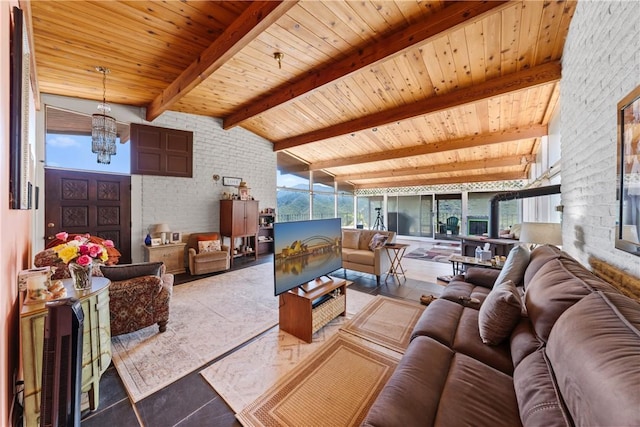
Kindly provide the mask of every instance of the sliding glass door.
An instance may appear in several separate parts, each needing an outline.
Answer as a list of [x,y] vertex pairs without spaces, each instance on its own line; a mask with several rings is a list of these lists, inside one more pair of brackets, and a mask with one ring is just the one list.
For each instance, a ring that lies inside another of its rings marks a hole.
[[433,195],[413,195],[411,196],[389,196],[387,200],[388,218],[388,229],[404,236],[433,237]]

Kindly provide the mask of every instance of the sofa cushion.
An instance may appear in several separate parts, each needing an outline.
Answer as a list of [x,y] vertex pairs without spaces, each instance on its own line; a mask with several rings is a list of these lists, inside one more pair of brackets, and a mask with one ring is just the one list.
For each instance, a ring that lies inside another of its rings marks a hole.
[[363,424],[367,426],[378,426],[461,425],[490,426],[501,425],[520,426],[516,397],[513,390],[511,377],[465,355],[458,353],[428,337],[418,336],[412,341],[391,378],[387,383],[372,406]]
[[343,252],[343,259],[347,261],[352,263],[373,266],[375,261],[374,253],[368,250],[348,250]]
[[343,248],[358,249],[358,243],[360,235],[360,232],[356,230],[343,230],[342,237],[342,244]]
[[384,245],[388,238],[388,236],[377,233],[372,236],[368,246],[369,250],[374,251],[375,249]]
[[523,425],[542,426],[571,426],[572,424],[569,420],[570,416],[564,408],[561,399],[556,392],[555,383],[542,348],[524,358],[514,371],[513,381],[518,402],[520,415]]
[[510,335],[510,348],[513,365],[515,369],[524,358],[540,348],[543,344],[537,338],[534,332],[529,318],[525,317],[521,317],[518,323]]
[[529,249],[522,245],[517,245],[512,248],[507,257],[506,261],[495,282],[496,285],[507,281],[508,280],[512,281],[516,286],[523,282],[525,271],[529,263],[530,255]]
[[105,277],[112,281],[122,281],[137,277],[145,276],[149,275],[160,276],[163,264],[162,262],[144,262],[146,263],[126,264],[111,266],[100,266],[100,270]]
[[522,308],[522,302],[519,293],[511,279],[504,282],[496,285],[491,291],[480,308],[478,322],[479,330],[483,343],[491,345],[498,345],[508,338],[518,322],[521,316]]
[[562,253],[560,249],[551,245],[543,245],[535,248],[531,253],[529,263],[525,272],[524,279],[524,284],[525,290],[530,281],[537,272],[544,264],[552,259],[556,259],[560,257]]
[[458,352],[462,353],[474,358],[491,367],[511,376],[513,369],[509,352],[509,347],[507,343],[496,346],[487,346],[481,340],[478,329],[478,310],[461,305],[447,300],[437,299],[431,303],[418,320],[412,332],[412,339],[422,336],[427,336]]
[[536,334],[542,341],[546,342],[553,325],[563,312],[585,296],[597,290],[616,292],[614,288],[610,285],[596,277],[570,256],[564,253],[556,258],[550,259],[541,267],[530,281],[525,290],[525,302],[527,314],[531,320]]
[[546,349],[546,355],[553,368],[558,388],[576,426],[593,425],[640,426],[640,304],[619,293],[594,292],[571,307],[559,318],[551,332]]
[[477,286],[473,284],[462,281],[454,280],[447,285],[441,293],[440,298],[459,303],[460,297],[472,298],[476,298],[482,303],[490,292],[490,289],[482,286]]

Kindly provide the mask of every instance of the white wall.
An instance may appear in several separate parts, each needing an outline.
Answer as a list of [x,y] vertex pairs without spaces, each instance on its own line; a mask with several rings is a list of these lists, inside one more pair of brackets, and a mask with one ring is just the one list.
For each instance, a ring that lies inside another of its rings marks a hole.
[[591,255],[609,262],[628,271],[635,276],[640,276],[640,258],[614,248],[614,229],[617,217],[616,188],[616,161],[617,127],[616,108],[618,101],[640,84],[640,7],[637,1],[579,1],[571,24],[562,59],[563,66],[561,88],[562,152],[562,197],[564,206],[563,223],[563,249],[586,265]]
[[[221,178],[217,183],[213,179],[213,175],[241,177],[248,183],[252,197],[260,201],[260,208],[276,207],[276,156],[269,141],[238,127],[226,131],[221,128],[221,119],[167,111],[151,123],[144,121],[145,110],[140,108],[112,105],[111,113],[118,121],[139,123],[162,127],[192,131],[194,135],[193,160],[193,178],[184,178],[132,175],[132,258],[135,263],[143,260],[142,243],[151,225],[162,222],[168,223],[172,230],[184,233],[219,230],[219,201],[223,191],[232,191],[236,188],[223,187]],[[95,112],[96,102],[56,96],[44,96],[42,103],[88,114]],[[42,111],[38,116],[39,160],[44,160],[44,115]],[[38,223],[44,236],[44,211],[40,209]]]

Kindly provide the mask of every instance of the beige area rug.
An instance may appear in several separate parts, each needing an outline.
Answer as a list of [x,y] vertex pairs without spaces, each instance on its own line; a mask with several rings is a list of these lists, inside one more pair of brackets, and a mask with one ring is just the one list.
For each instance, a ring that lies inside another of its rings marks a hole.
[[131,399],[136,402],[168,385],[219,356],[278,324],[278,298],[273,296],[273,264],[266,263],[260,265],[202,279],[174,287],[171,301],[169,322],[166,333],[159,333],[156,325],[131,333],[112,338],[113,361]]
[[258,399],[235,416],[245,426],[352,426],[361,424],[373,402],[395,369],[401,355],[386,348],[376,346],[369,342],[347,334],[336,334],[319,350],[306,359]]
[[201,374],[236,413],[238,413],[259,397],[285,375],[293,369],[304,359],[318,349],[340,330],[352,316],[377,298],[359,291],[347,290],[347,317],[338,317],[315,333],[312,337],[312,343],[307,343],[275,327],[249,344],[239,349],[203,370]]
[[414,327],[424,310],[426,306],[410,302],[382,296],[378,296],[374,301],[367,306],[340,329],[404,354],[409,343],[412,331]]

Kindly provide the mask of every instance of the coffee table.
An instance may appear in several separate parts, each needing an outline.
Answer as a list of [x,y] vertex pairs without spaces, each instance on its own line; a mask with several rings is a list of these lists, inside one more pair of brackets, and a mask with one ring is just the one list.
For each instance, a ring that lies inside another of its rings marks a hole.
[[453,273],[454,275],[463,273],[466,271],[466,267],[472,266],[495,269],[501,270],[503,266],[494,264],[493,265],[492,261],[481,261],[474,257],[463,256],[454,254],[449,257],[449,261],[452,263]]

